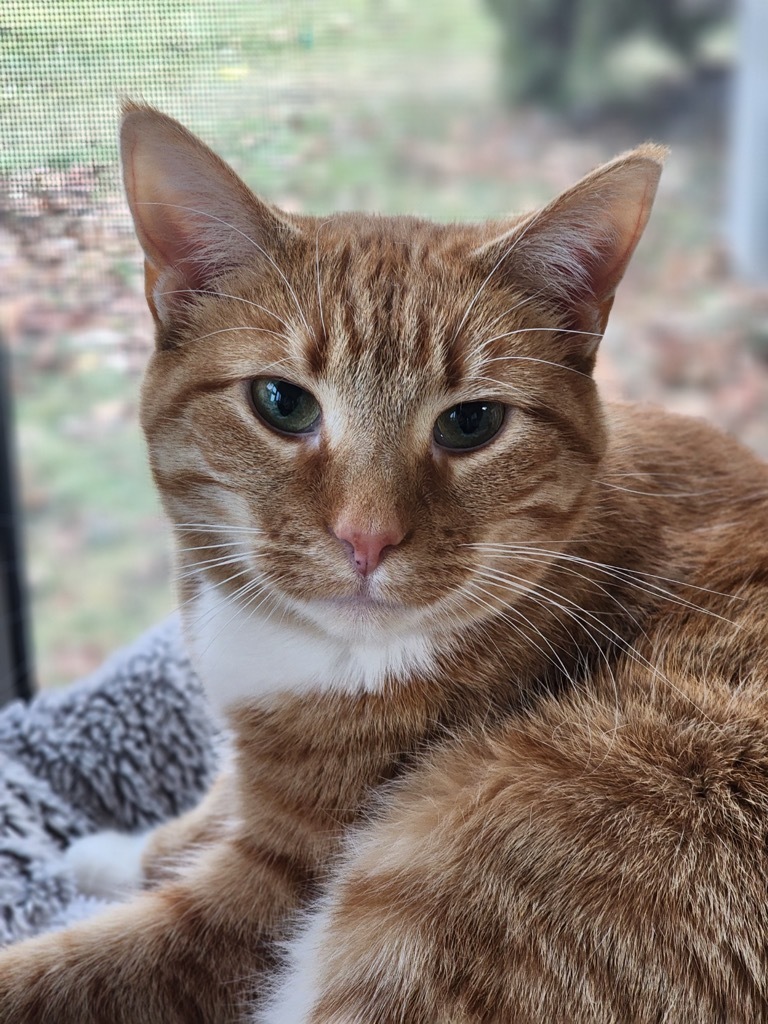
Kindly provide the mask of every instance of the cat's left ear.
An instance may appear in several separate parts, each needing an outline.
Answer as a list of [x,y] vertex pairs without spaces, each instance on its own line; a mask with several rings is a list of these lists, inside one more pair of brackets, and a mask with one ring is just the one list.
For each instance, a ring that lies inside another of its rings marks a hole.
[[492,273],[543,296],[551,296],[562,309],[569,328],[585,332],[585,356],[593,355],[607,322],[617,288],[646,225],[653,203],[666,151],[664,147],[648,143],[600,167],[539,211],[529,216],[483,245],[475,254]]

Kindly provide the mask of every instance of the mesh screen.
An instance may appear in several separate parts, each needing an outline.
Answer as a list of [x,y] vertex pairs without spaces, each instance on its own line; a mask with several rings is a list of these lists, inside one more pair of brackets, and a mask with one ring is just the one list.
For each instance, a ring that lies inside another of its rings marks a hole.
[[45,686],[78,676],[173,607],[167,539],[148,476],[137,421],[138,384],[151,344],[152,330],[141,295],[141,263],[119,181],[116,140],[120,101],[124,96],[147,100],[181,119],[239,165],[252,159],[278,171],[281,145],[299,113],[305,118],[317,97],[344,19],[327,0],[247,3],[208,0],[5,0],[0,11],[0,246],[0,327],[13,358],[38,680]]
[[[273,143],[270,122],[290,119],[292,107],[306,110],[317,93],[316,84],[327,72],[334,37],[344,24],[334,4],[320,0],[244,4],[225,0],[51,0],[5,0],[0,13],[0,95],[0,159],[2,215],[20,229],[30,230],[39,217],[85,214],[111,207],[116,177],[116,125],[121,97],[143,98],[179,118],[232,158],[244,151]],[[125,209],[118,201],[117,219],[125,220]]]

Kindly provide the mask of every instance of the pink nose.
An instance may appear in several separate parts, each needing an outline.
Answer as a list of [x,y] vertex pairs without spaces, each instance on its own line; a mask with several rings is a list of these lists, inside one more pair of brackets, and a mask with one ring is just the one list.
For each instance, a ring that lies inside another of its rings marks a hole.
[[388,527],[374,532],[367,532],[360,529],[351,522],[343,520],[333,528],[333,533],[337,538],[351,547],[351,552],[356,569],[362,576],[366,576],[374,571],[381,562],[386,549],[396,546],[402,541],[404,534],[399,524],[392,524]]

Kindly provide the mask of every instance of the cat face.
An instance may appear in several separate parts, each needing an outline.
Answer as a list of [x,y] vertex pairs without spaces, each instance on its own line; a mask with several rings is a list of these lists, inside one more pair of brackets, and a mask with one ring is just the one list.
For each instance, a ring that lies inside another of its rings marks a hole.
[[498,224],[442,226],[415,219],[343,214],[321,219],[283,214],[255,198],[224,164],[178,124],[148,108],[130,107],[123,126],[123,154],[128,196],[147,259],[147,294],[157,325],[158,345],[146,378],[142,416],[155,478],[176,531],[185,592],[215,588],[238,612],[288,616],[331,638],[376,643],[391,637],[454,635],[469,622],[488,617],[531,587],[547,559],[516,558],[515,547],[555,549],[574,533],[589,507],[606,436],[590,370],[615,289],[648,215],[659,169],[659,152],[648,146],[598,171],[538,214]]

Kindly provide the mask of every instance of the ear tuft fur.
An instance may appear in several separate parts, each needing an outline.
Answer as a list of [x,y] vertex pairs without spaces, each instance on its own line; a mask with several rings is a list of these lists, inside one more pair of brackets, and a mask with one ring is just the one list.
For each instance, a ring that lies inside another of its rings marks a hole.
[[539,211],[515,223],[476,252],[477,257],[492,262],[498,273],[519,285],[549,294],[560,301],[573,326],[586,332],[600,333],[604,330],[616,290],[647,223],[667,150],[662,146],[647,142],[598,168]]

